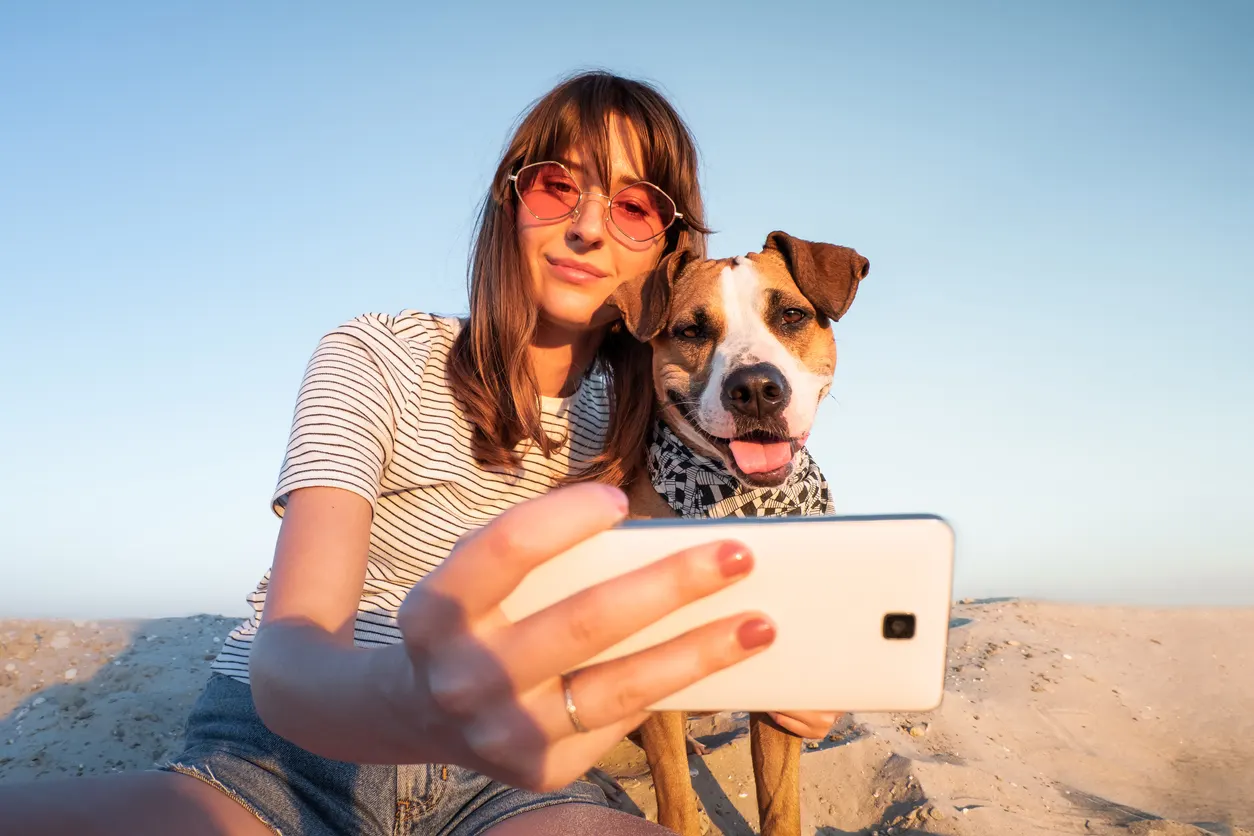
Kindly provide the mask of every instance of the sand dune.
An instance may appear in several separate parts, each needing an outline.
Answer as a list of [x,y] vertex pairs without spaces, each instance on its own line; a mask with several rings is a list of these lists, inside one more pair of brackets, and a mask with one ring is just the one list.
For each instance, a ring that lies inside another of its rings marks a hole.
[[[802,763],[804,832],[834,836],[847,833],[1036,834],[1249,834],[1254,825],[1254,610],[1117,608],[995,601],[958,604],[954,607],[946,697],[940,709],[927,715],[861,714],[847,718],[826,740],[808,742]],[[145,621],[0,621],[0,783],[144,768],[178,750],[184,718],[233,619],[203,616]],[[715,834],[755,833],[756,817],[744,717],[724,715],[693,722],[710,754],[692,758],[694,780]],[[653,816],[653,798],[641,752],[625,740],[603,760],[601,774],[623,807]],[[832,641],[832,664],[840,664],[840,643]]]

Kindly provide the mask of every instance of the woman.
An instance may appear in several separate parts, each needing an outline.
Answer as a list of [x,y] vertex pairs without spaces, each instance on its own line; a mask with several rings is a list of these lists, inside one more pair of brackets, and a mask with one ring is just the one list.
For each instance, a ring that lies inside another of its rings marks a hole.
[[626,502],[615,485],[630,477],[649,419],[648,351],[625,334],[613,296],[633,291],[664,255],[679,248],[705,251],[694,145],[679,116],[658,92],[637,82],[594,72],[564,82],[535,104],[516,129],[484,203],[469,272],[471,312],[468,322],[418,313],[359,317],[325,336],[312,357],[300,393],[273,507],[283,518],[272,568],[250,599],[257,613],[231,635],[189,720],[185,752],[155,771],[58,784],[37,784],[0,794],[7,826],[31,833],[394,834],[654,833],[662,828],[609,809],[600,789],[577,780],[607,748],[642,721],[646,705],[770,645],[774,629],[764,616],[750,613],[713,624],[653,649],[563,678],[560,674],[673,610],[742,578],[753,562],[742,546],[721,543],[693,549],[511,625],[496,606],[533,566],[623,518]]

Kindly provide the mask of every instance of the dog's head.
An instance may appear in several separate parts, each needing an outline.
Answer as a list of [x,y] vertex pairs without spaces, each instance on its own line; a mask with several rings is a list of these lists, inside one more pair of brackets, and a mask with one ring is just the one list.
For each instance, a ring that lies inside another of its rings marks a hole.
[[702,261],[683,251],[668,255],[652,274],[624,284],[615,297],[629,331],[653,346],[653,380],[662,418],[694,452],[721,461],[741,482],[754,486],[778,486],[791,475],[796,456],[808,437],[820,401],[829,391],[837,357],[831,323],[845,314],[870,263],[852,249],[802,240],[777,231],[768,235],[763,251],[729,259]]

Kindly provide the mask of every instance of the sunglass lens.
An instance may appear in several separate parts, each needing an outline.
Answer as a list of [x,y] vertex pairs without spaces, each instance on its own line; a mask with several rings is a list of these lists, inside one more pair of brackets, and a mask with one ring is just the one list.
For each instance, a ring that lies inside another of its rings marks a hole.
[[529,211],[542,220],[557,219],[570,213],[578,203],[580,192],[578,185],[561,166],[550,163],[540,163],[526,166],[518,172],[516,183],[517,192]]
[[611,218],[623,233],[636,241],[645,241],[656,237],[666,230],[675,219],[675,205],[666,194],[652,184],[640,183],[624,189],[616,194],[610,206]]

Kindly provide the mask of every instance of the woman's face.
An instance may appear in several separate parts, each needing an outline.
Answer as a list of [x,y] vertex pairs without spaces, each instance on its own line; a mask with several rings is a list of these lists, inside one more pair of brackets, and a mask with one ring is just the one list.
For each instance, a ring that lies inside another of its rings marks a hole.
[[571,149],[560,161],[567,166],[580,190],[597,194],[585,194],[576,214],[557,220],[539,220],[520,205],[515,214],[521,254],[528,269],[540,312],[540,328],[550,337],[573,336],[604,325],[620,317],[619,310],[606,302],[621,283],[653,269],[665,248],[665,234],[646,242],[635,241],[622,234],[607,218],[609,196],[626,185],[646,178],[638,168],[638,146],[633,131],[620,119],[611,120],[611,183],[600,183],[595,167],[580,149]]

